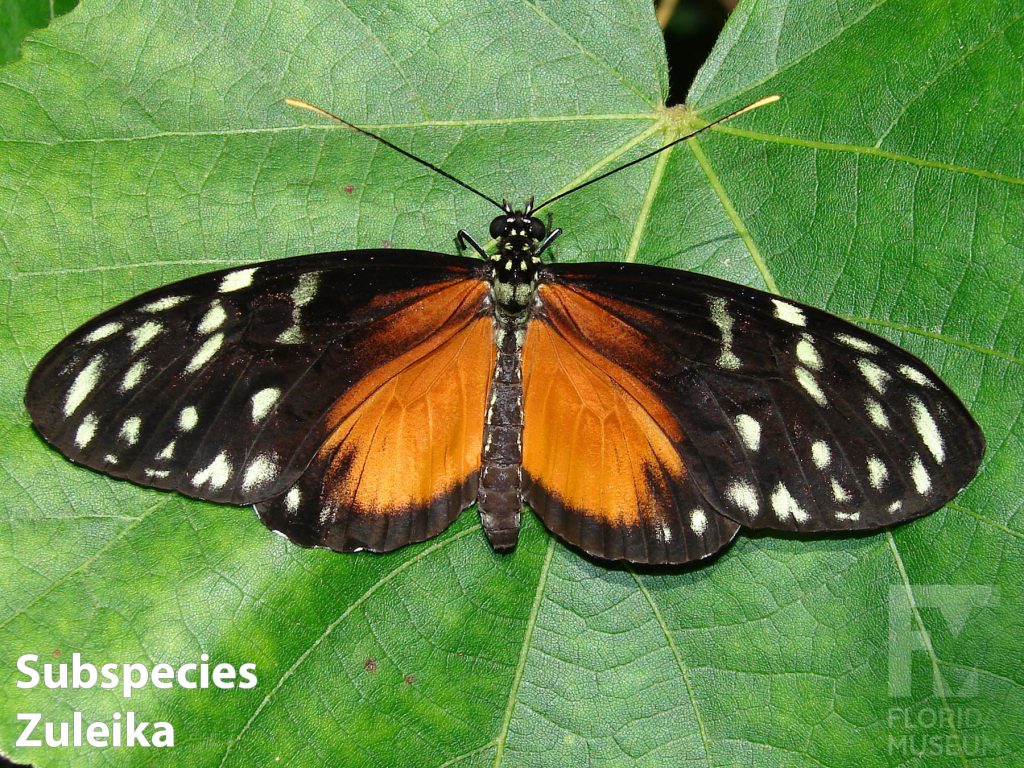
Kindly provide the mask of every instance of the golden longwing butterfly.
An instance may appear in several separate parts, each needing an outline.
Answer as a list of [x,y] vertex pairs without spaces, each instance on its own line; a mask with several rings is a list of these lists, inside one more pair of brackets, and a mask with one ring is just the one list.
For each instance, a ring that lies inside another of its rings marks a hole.
[[[210,501],[254,505],[263,523],[300,545],[383,552],[435,536],[476,501],[485,534],[496,551],[515,547],[524,501],[556,536],[598,558],[660,564],[693,562],[724,548],[742,527],[808,532],[873,529],[928,514],[955,496],[975,474],[984,451],[983,434],[959,399],[924,363],[887,341],[821,310],[758,290],[689,272],[625,263],[559,264],[541,260],[560,230],[550,230],[535,214],[557,198],[515,210],[382,138],[302,102],[292,101],[366,134],[454,181],[502,209],[490,226],[494,249],[481,248],[463,229],[456,239],[481,259],[404,249],[354,250],[290,258],[205,274],[147,292],[96,317],[66,337],[34,368],[25,403],[38,432],[71,460],[112,476]],[[570,193],[665,149],[672,143],[574,188]],[[774,100],[769,96],[702,129]]]

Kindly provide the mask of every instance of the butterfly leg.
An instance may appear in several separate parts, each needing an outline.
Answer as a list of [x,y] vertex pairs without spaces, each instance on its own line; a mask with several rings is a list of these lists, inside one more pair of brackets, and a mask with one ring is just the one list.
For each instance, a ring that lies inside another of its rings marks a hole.
[[482,259],[488,259],[488,255],[484,250],[465,229],[460,229],[457,233],[455,240],[456,246],[460,254],[463,254],[468,245],[473,248]]

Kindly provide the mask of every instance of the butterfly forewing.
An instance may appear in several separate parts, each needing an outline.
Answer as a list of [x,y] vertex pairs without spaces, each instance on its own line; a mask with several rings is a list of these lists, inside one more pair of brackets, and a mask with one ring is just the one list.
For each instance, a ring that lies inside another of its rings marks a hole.
[[[425,252],[382,250],[319,254],[209,273],[148,292],[97,317],[68,336],[39,363],[29,383],[25,402],[38,431],[72,460],[114,476],[208,500],[247,504],[287,494],[336,430],[338,405],[356,384],[406,350],[446,335],[448,323],[465,328],[487,299],[478,261]],[[425,514],[444,489],[420,487],[407,472],[405,483],[392,469],[418,460],[416,444],[391,456],[392,499],[407,496],[406,514]],[[312,531],[338,524],[322,517],[322,496],[331,498],[335,490],[329,481],[325,487],[310,488],[301,502],[286,505],[291,519],[310,518],[303,543],[320,543]],[[472,486],[475,468],[463,452],[461,464],[444,476]],[[490,378],[485,345],[472,368],[477,389]],[[439,313],[416,310],[443,291]],[[349,502],[361,501],[364,513],[369,513],[378,499],[355,494]],[[328,480],[341,483],[347,475],[336,470]]]
[[[675,418],[681,437],[674,441],[686,471],[684,483],[706,508],[746,526],[806,531],[870,529],[923,515],[950,500],[975,475],[985,448],[981,431],[955,395],[918,359],[888,342],[830,314],[780,297],[693,273],[636,265],[548,265],[542,275],[541,300],[553,306],[555,298],[586,340],[607,357],[646,383]],[[647,343],[643,352],[627,354],[579,320],[594,305],[602,306]]]

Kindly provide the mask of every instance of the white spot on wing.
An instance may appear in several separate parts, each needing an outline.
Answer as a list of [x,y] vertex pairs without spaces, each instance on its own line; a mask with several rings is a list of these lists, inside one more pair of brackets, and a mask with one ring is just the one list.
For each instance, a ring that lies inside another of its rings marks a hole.
[[753,451],[758,450],[760,445],[761,429],[760,424],[753,418],[746,414],[741,414],[735,418],[735,423],[740,436],[747,448]]
[[199,369],[212,358],[223,342],[224,336],[223,332],[218,332],[207,339],[202,345],[187,366],[185,370],[186,373],[191,373]]
[[919,456],[915,454],[911,463],[911,476],[918,494],[926,494],[931,488],[931,480]]
[[867,381],[874,389],[880,393],[884,393],[887,382],[890,377],[888,373],[871,361],[863,358],[857,359],[857,365],[862,374]]
[[253,276],[257,269],[253,267],[232,272],[224,276],[220,284],[219,291],[222,293],[232,292],[249,286],[252,282]]
[[143,359],[133,363],[125,374],[120,384],[119,388],[121,392],[128,392],[138,384],[148,367],[147,360]]
[[785,322],[795,325],[802,326],[806,326],[806,320],[802,309],[790,303],[777,299],[772,298],[772,302],[775,307],[775,316]]
[[120,330],[122,326],[120,322],[111,322],[105,324],[94,330],[85,337],[86,342],[93,342],[101,340],[110,336]]
[[139,351],[164,329],[160,323],[151,320],[128,332],[132,338],[131,351],[133,354]]
[[925,405],[917,397],[912,397],[910,401],[913,419],[917,430],[926,446],[940,464],[944,459],[944,443],[935,421]]
[[888,512],[893,514],[897,512],[901,509],[902,505],[902,501],[894,501],[888,508]]
[[76,431],[75,440],[75,445],[80,449],[85,448],[92,439],[98,426],[98,422],[94,414],[90,413],[85,417]]
[[752,517],[757,516],[759,509],[759,505],[757,493],[753,486],[748,482],[744,480],[738,480],[731,483],[726,492],[727,498],[737,507],[742,510],[747,512]]
[[869,477],[869,482],[874,489],[880,490],[882,486],[888,477],[888,470],[884,463],[876,456],[870,456],[867,462],[867,466]]
[[178,305],[185,300],[186,297],[176,296],[162,298],[143,306],[140,311],[151,313],[160,312]]
[[215,301],[211,305],[207,312],[200,322],[197,330],[201,334],[205,335],[211,333],[222,325],[227,317],[226,312],[219,301]]
[[922,372],[915,368],[904,364],[899,367],[899,372],[910,380],[922,386],[935,387],[934,383]]
[[267,455],[262,455],[255,458],[248,466],[243,477],[242,487],[244,491],[248,491],[255,487],[265,485],[274,479],[276,472],[276,468],[274,462]]
[[813,344],[811,338],[807,334],[803,334],[801,339],[798,343],[796,349],[798,359],[809,368],[816,370],[822,369],[822,359]]
[[188,406],[179,413],[178,426],[181,431],[186,432],[190,431],[195,427],[198,422],[198,414],[195,406]]
[[798,522],[805,522],[809,519],[809,515],[802,509],[793,497],[787,487],[780,482],[776,487],[771,496],[771,502],[773,510],[780,521],[786,522],[791,517]]
[[840,333],[835,338],[841,343],[856,350],[867,353],[874,354],[879,353],[879,348],[873,344],[861,339],[848,334]]
[[297,511],[301,497],[299,487],[295,486],[290,489],[285,498],[285,504],[286,508],[289,513],[294,513]]
[[840,520],[854,522],[859,520],[860,516],[859,512],[852,513],[848,513],[840,511],[836,511],[835,514],[836,518]]
[[720,332],[722,347],[717,363],[722,368],[734,370],[741,367],[741,362],[732,349],[732,343],[733,339],[732,330],[734,322],[733,318],[729,315],[725,299],[721,297],[713,296],[708,298],[712,320]]
[[277,388],[265,388],[252,396],[251,401],[253,422],[257,422],[267,415],[280,396],[281,390]]
[[700,508],[696,508],[690,512],[690,521],[691,527],[695,534],[702,537],[707,528],[707,517],[704,511]]
[[96,355],[89,362],[78,374],[72,384],[65,399],[63,410],[65,416],[71,416],[97,384],[104,362],[102,355]]
[[212,489],[218,489],[224,486],[230,480],[232,469],[225,453],[221,452],[206,468],[195,474],[192,480],[193,485],[200,486],[208,484]]
[[848,491],[836,480],[832,478],[831,483],[831,489],[834,500],[841,503],[849,502],[852,498]]
[[172,458],[174,453],[175,447],[175,441],[172,440],[170,443],[165,446],[157,456],[158,459],[164,460],[168,460]]
[[827,405],[827,399],[814,377],[807,369],[798,366],[795,370],[795,375],[800,385],[819,405],[823,407]]
[[137,441],[139,437],[141,426],[141,419],[137,416],[132,416],[125,420],[120,429],[119,437],[130,446],[134,445]]
[[822,469],[826,468],[829,464],[831,460],[831,450],[826,442],[819,440],[812,445],[812,458],[814,463],[817,468]]
[[146,476],[151,478],[162,479],[167,478],[171,473],[167,470],[156,470],[148,467],[145,471]]
[[888,417],[880,403],[873,398],[866,398],[865,406],[870,419],[876,426],[886,429],[890,429],[890,423]]
[[292,291],[291,296],[292,300],[297,307],[303,307],[312,301],[315,297],[318,288],[320,275],[318,272],[306,272],[299,276],[296,287]]

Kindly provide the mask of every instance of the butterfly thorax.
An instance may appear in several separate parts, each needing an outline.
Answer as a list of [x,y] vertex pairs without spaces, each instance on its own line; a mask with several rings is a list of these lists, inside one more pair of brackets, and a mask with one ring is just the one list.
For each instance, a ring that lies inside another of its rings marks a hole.
[[490,257],[492,294],[501,314],[505,316],[519,316],[531,306],[536,287],[538,270],[542,262],[538,254],[538,246],[545,233],[545,227],[539,220],[524,212],[515,211],[495,218],[490,225],[490,233],[497,241],[496,250]]

